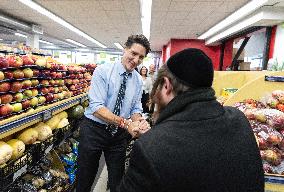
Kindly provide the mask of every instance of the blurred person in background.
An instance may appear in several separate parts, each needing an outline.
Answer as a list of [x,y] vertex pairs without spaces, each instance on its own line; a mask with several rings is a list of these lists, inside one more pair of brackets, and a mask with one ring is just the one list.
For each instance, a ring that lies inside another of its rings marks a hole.
[[143,91],[141,100],[143,111],[143,113],[149,113],[149,108],[148,104],[149,100],[149,94],[152,88],[152,81],[150,77],[148,77],[147,72],[148,74],[148,69],[144,66],[142,66],[140,70],[140,74],[142,78],[143,82],[142,89]]
[[135,142],[130,157],[130,165],[119,187],[119,192],[171,192],[175,191],[180,192],[264,192],[264,174],[260,154],[251,126],[243,113],[234,107],[223,106],[215,100],[215,92],[211,87],[214,73],[211,59],[202,50],[189,48],[179,52],[170,57],[167,62],[159,71],[150,96],[157,105],[158,117],[153,127]]
[[[129,139],[128,131],[134,137],[140,136],[137,130],[145,130],[149,129],[149,124],[141,117],[142,109],[141,99],[142,93],[142,79],[138,72],[135,70],[141,63],[150,50],[150,44],[147,38],[142,35],[133,35],[128,37],[125,47],[121,62],[113,64],[106,64],[98,66],[94,72],[92,77],[90,89],[88,95],[89,101],[89,105],[86,109],[84,119],[79,123],[80,133],[78,165],[76,192],[88,192],[90,191],[98,170],[100,157],[103,151],[108,172],[108,179],[110,192],[115,192],[117,184],[119,184],[124,173],[124,166],[127,143]],[[136,127],[136,132],[132,131]]]

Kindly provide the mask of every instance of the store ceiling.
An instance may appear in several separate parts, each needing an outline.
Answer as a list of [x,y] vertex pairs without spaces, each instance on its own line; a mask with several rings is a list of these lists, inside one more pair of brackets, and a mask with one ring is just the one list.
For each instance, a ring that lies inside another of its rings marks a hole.
[[[113,43],[116,42],[123,44],[130,34],[142,33],[140,7],[139,0],[34,0],[39,4],[68,22],[104,44],[109,48],[116,48]],[[250,0],[153,0],[152,7],[151,36],[150,37],[151,47],[153,51],[161,51],[163,45],[167,44],[171,38],[182,39],[196,39],[198,35],[206,31],[217,23],[248,2]],[[30,24],[34,24],[41,25],[44,31],[43,40],[47,40],[61,46],[69,46],[64,43],[64,39],[69,38],[96,49],[97,45],[81,37],[41,14],[33,10],[16,0],[0,0],[0,13],[9,15],[9,16]],[[23,37],[17,37],[1,32],[1,22],[0,24],[0,38],[11,40],[24,41]]]

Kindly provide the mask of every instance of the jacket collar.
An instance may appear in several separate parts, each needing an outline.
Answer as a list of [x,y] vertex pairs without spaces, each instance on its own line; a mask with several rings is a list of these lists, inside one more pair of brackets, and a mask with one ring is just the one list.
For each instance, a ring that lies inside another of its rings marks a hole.
[[204,101],[209,101],[216,100],[215,93],[215,92],[211,87],[209,88],[200,88],[192,90],[187,91],[177,96],[168,103],[168,104],[165,108],[160,114],[155,124],[157,124],[164,120],[185,109],[186,106],[192,103],[194,103]]

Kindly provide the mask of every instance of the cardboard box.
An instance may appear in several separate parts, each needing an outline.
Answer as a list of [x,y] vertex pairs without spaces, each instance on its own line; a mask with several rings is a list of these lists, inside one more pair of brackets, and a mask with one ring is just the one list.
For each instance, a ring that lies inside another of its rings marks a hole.
[[252,63],[248,62],[241,62],[239,65],[239,70],[250,70],[250,64]]
[[[245,54],[245,48],[241,53],[238,59],[239,60],[244,60]],[[233,48],[232,60],[234,58],[239,48]]]

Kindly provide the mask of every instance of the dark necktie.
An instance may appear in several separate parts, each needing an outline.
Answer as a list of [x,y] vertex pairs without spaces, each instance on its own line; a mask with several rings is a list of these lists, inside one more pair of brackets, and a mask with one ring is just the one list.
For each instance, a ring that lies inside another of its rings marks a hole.
[[[119,90],[115,105],[113,112],[114,114],[119,116],[120,115],[120,111],[122,104],[123,99],[124,99],[126,87],[126,82],[129,76],[129,74],[125,72],[121,75],[123,76],[123,80]],[[119,127],[114,125],[111,125],[107,126],[107,130],[112,134],[110,135],[114,136],[116,132],[117,134],[118,128]]]

